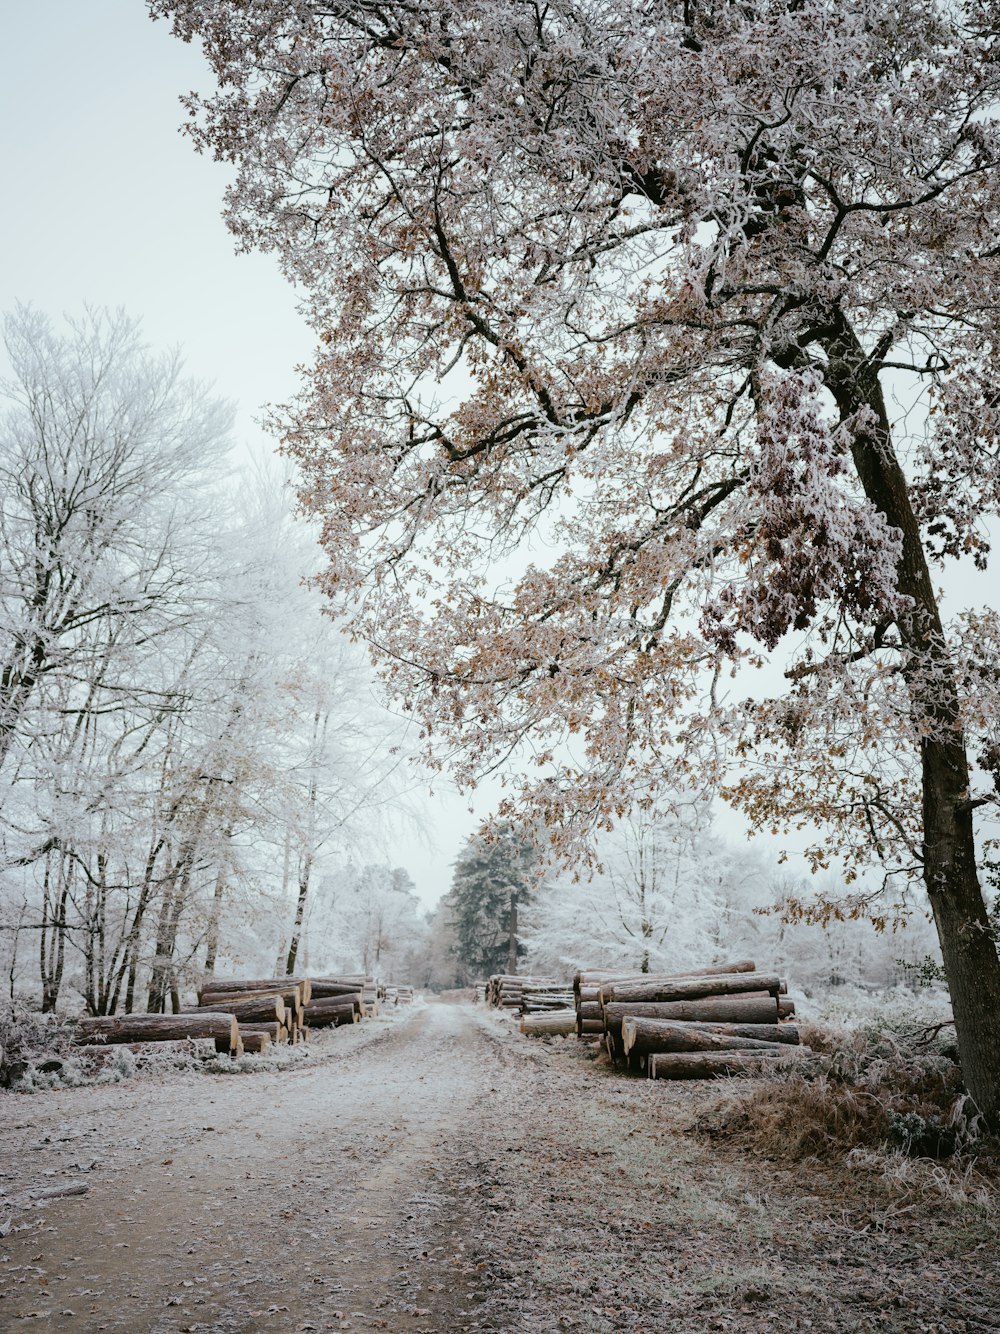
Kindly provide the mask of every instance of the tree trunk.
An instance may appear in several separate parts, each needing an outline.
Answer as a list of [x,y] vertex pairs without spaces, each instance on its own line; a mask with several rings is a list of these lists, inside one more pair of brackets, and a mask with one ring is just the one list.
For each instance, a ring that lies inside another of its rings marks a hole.
[[96,1039],[108,1043],[126,1043],[203,1037],[229,1041],[235,1046],[238,1034],[238,1025],[235,1016],[210,1012],[173,1016],[142,1014],[82,1018],[77,1029],[78,1041],[86,1043]]
[[509,921],[508,955],[507,962],[508,973],[517,974],[518,956],[518,904],[516,892],[512,892],[510,896]]
[[698,1079],[724,1076],[759,1073],[784,1055],[789,1050],[777,1047],[772,1051],[747,1051],[686,1053],[656,1053],[649,1056],[648,1073],[650,1079]]
[[703,1022],[754,1024],[775,1024],[778,1020],[778,1004],[774,997],[763,995],[753,997],[712,997],[699,1000],[681,1000],[669,1002],[612,1002],[604,1005],[604,1022],[607,1029],[627,1017],[632,1016]]
[[742,1033],[751,1033],[756,1028],[773,1032],[778,1031],[778,1025],[740,1026],[741,1035],[731,1031],[734,1026],[724,1031],[715,1031],[709,1028],[631,1016],[622,1020],[622,1047],[625,1054],[641,1055],[657,1052],[697,1052],[733,1050],[773,1050],[778,1043],[762,1034],[744,1037]]
[[617,982],[602,986],[600,994],[602,1002],[614,1001],[618,1002],[633,1001],[662,1002],[699,999],[715,996],[764,992],[776,995],[781,988],[781,979],[775,975],[755,974],[749,978],[745,973],[695,979],[657,979],[646,982]]
[[307,852],[304,856],[299,876],[298,893],[295,918],[286,964],[286,973],[290,976],[294,973],[297,956],[299,948],[312,866],[312,852]]
[[904,669],[920,751],[922,777],[923,873],[938,935],[952,1003],[964,1082],[977,1108],[993,1127],[1000,1126],[1000,961],[977,874],[968,759],[954,665],[949,656],[936,597],[906,480],[893,450],[890,423],[877,373],[845,318],[838,315],[833,332],[822,341],[828,356],[827,382],[844,418],[865,407],[873,411],[876,424],[868,431],[856,432],[852,446],[853,461],[867,497],[902,534],[902,549],[897,569],[898,587],[908,606],[895,620],[907,655]]

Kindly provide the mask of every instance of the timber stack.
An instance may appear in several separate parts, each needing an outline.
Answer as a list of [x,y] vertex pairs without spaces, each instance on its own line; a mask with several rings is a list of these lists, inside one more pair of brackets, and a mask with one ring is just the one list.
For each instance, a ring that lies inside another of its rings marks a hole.
[[501,974],[491,976],[485,986],[485,1002],[492,1006],[505,1009],[520,1010],[523,1014],[572,1005],[572,991],[554,978]]
[[[196,1044],[212,1043],[215,1051],[235,1057],[266,1051],[270,1046],[306,1042],[310,1029],[359,1022],[363,1017],[378,1014],[380,1000],[388,995],[385,987],[376,977],[361,973],[325,978],[292,977],[207,979],[199,992],[197,1005],[182,1008],[178,1014],[130,1014],[80,1019],[77,1029],[77,1042],[83,1054],[107,1053],[109,1045],[126,1045],[136,1054],[154,1043],[159,1050],[196,1050]],[[404,993],[403,1004],[413,1000],[412,987],[398,989]]]
[[759,973],[754,962],[746,960],[670,974],[615,974],[581,970],[574,979],[575,1021],[578,1038],[603,1041],[615,1065],[648,1074],[652,1078],[685,1079],[758,1072],[774,1059],[788,1056],[799,1043],[798,1028],[791,1022],[795,1006],[787,997],[787,983],[775,973]]
[[187,1013],[224,1012],[235,1016],[239,1024],[244,1050],[260,1053],[274,1043],[296,1044],[307,1040],[305,1009],[311,998],[311,980],[305,977],[287,978],[263,979],[208,979],[199,993],[199,1005],[181,1011]]
[[366,974],[345,974],[312,978],[311,998],[306,1010],[307,1023],[313,1027],[332,1027],[360,1022],[365,1016]]

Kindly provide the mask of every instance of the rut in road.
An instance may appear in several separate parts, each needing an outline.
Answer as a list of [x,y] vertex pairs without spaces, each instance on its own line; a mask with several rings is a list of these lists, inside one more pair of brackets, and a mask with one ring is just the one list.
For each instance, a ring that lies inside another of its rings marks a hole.
[[151,1105],[122,1110],[120,1128],[125,1141],[138,1135],[138,1157],[113,1150],[87,1197],[61,1200],[45,1209],[35,1228],[8,1237],[11,1254],[0,1275],[7,1319],[30,1318],[31,1327],[70,1330],[228,1331],[371,1330],[434,1332],[476,1328],[476,1270],[465,1243],[477,1209],[477,1104],[488,1098],[499,1058],[469,1009],[433,1004],[347,1047],[312,1067],[264,1076],[181,1080],[145,1091]]

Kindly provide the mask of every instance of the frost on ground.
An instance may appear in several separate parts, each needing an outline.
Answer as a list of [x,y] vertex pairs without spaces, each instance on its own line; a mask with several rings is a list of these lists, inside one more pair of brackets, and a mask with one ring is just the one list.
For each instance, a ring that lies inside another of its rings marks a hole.
[[431,1005],[394,1020],[330,1033],[311,1046],[308,1060],[248,1078],[217,1078],[198,1071],[148,1072],[123,1084],[6,1095],[1,1221],[11,1225],[0,1245],[0,1326],[62,1330],[287,1332],[308,1330],[493,1331],[497,1334],[626,1331],[933,1331],[1000,1330],[997,1224],[989,1194],[933,1189],[936,1166],[912,1164],[893,1179],[872,1161],[774,1163],[708,1137],[719,1090],[623,1079],[573,1043],[530,1044],[505,1020],[461,1005]]

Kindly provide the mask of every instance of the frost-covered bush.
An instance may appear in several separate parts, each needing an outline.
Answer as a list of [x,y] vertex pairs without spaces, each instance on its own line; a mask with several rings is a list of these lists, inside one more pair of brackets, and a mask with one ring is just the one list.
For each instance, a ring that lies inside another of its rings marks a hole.
[[983,1127],[963,1089],[960,1069],[955,1060],[950,1030],[937,1031],[937,1026],[904,1028],[897,1016],[851,1028],[803,1026],[800,1033],[811,1054],[727,1095],[703,1125],[710,1134],[776,1159],[843,1159],[858,1149],[932,1157],[948,1157],[971,1147],[979,1138]]
[[42,1071],[36,1067],[50,1061],[64,1061],[73,1048],[70,1031],[53,1015],[40,1013],[8,1003],[0,1006],[0,1087],[12,1087],[27,1091],[33,1088],[59,1086],[58,1070]]
[[310,1059],[310,1052],[306,1045],[289,1046],[272,1044],[263,1054],[246,1054],[235,1059],[223,1054],[202,1064],[201,1068],[206,1074],[249,1074],[270,1071],[283,1067],[301,1063]]

